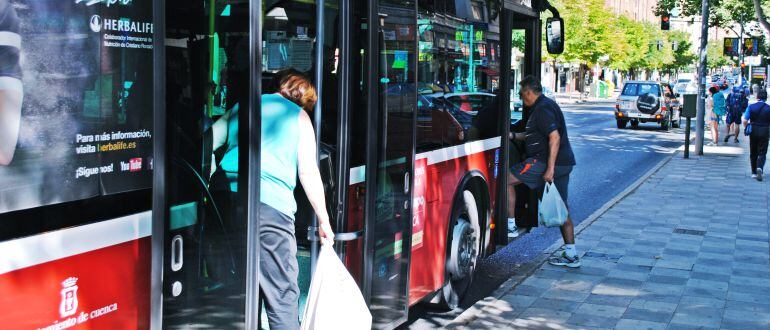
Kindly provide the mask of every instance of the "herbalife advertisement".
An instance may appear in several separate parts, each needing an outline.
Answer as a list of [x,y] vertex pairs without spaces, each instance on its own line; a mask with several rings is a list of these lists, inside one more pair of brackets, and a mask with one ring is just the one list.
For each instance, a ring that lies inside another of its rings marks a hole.
[[151,183],[152,157],[152,0],[0,0],[0,213],[149,187]]

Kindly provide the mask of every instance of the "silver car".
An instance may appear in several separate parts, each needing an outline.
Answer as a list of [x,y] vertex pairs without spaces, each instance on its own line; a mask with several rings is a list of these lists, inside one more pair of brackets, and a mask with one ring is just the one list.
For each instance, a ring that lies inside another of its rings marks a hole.
[[618,128],[625,128],[629,122],[634,129],[641,123],[651,122],[658,123],[664,131],[678,122],[678,107],[674,107],[668,102],[668,98],[664,95],[662,86],[656,82],[650,81],[628,81],[624,85],[621,93],[616,102],[616,106],[615,116]]

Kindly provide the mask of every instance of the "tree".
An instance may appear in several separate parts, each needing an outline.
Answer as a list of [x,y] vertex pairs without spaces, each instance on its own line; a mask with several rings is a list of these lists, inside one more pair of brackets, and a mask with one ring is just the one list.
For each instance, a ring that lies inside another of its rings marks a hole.
[[735,64],[735,63],[731,58],[724,56],[723,51],[723,47],[724,41],[720,40],[715,43],[709,43],[707,47],[707,66],[709,69],[713,69],[728,65]]
[[[668,73],[675,73],[688,67],[696,63],[698,56],[692,52],[691,48],[692,46],[689,34],[681,31],[671,31],[668,35],[668,39],[672,46],[672,60],[664,65],[662,69]],[[673,49],[675,44],[677,49]]]
[[617,18],[606,8],[603,0],[588,0],[580,2],[565,0],[552,1],[552,3],[562,15],[565,22],[565,49],[563,54],[553,57],[545,57],[562,62],[578,62],[590,65],[596,64],[603,56],[610,53],[615,45],[614,39],[617,35],[617,30],[613,28]]

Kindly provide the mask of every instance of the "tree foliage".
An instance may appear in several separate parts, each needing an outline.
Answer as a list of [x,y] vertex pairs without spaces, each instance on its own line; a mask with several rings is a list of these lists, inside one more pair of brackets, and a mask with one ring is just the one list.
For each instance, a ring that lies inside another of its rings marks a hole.
[[[688,33],[673,31],[661,31],[657,25],[633,20],[625,16],[612,13],[605,5],[605,0],[590,0],[580,1],[558,0],[551,2],[560,12],[565,22],[565,52],[557,56],[550,55],[544,50],[544,58],[558,62],[581,63],[589,65],[600,64],[622,71],[637,71],[657,69],[667,71],[679,70],[693,64],[697,57],[692,51]],[[673,41],[677,42],[677,50],[673,50]],[[658,47],[659,42],[662,47]]]

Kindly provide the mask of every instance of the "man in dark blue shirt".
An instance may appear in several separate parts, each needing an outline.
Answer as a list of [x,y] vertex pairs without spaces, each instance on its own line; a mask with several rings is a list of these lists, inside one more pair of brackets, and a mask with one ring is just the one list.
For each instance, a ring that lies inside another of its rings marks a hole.
[[21,40],[19,32],[19,20],[9,0],[0,0],[0,165],[9,165],[14,155],[20,127],[23,90],[21,79],[21,69],[19,63],[19,56]]
[[[566,124],[562,111],[556,102],[542,95],[542,86],[538,79],[528,75],[520,83],[520,96],[524,106],[531,109],[531,113],[526,125],[525,133],[516,133],[513,138],[524,141],[526,146],[527,159],[512,166],[509,178],[508,196],[509,194],[508,207],[511,216],[515,208],[515,186],[523,183],[531,189],[539,189],[547,182],[552,182],[556,186],[566,206],[568,198],[569,176],[576,161],[569,140]],[[580,260],[574,242],[574,226],[569,216],[561,229],[565,245],[564,251],[548,260],[550,264],[571,267],[580,267]]]

